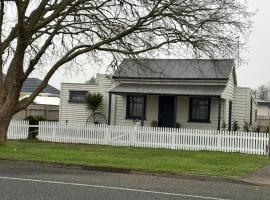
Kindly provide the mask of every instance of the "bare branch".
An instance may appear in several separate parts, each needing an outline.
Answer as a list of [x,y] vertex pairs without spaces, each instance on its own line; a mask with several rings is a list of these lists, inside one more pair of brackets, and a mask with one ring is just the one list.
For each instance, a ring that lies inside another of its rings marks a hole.
[[[244,47],[251,24],[252,13],[248,11],[246,5],[239,0],[200,0],[196,1],[184,0],[158,0],[154,1],[136,0],[39,0],[33,1],[29,0],[21,1],[16,1],[18,16],[18,20],[2,42],[0,55],[4,54],[8,49],[13,48],[14,52],[9,53],[10,60],[7,65],[8,72],[5,92],[0,92],[0,100],[5,99],[8,94],[21,87],[26,78],[37,69],[43,69],[45,64],[49,68],[42,82],[28,98],[14,104],[15,110],[19,111],[32,102],[37,95],[45,88],[49,80],[57,69],[76,60],[79,55],[87,54],[92,60],[96,59],[95,55],[104,51],[114,57],[128,56],[135,57],[141,54],[146,56],[158,52],[162,49],[169,53],[184,52],[190,56],[217,58],[233,58],[237,55],[238,43],[236,36],[240,36],[240,47]],[[35,6],[31,7],[29,2],[35,2]],[[11,80],[16,80],[11,86]]]

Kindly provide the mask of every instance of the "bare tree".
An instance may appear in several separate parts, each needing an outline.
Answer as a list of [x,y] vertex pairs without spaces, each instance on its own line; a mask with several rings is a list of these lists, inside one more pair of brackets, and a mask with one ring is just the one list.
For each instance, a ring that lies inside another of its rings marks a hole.
[[270,96],[270,88],[265,85],[262,85],[260,86],[256,89],[253,90],[253,92],[256,98],[258,99],[265,100],[269,100]]
[[89,84],[95,84],[96,83],[96,79],[93,75],[92,77],[84,83]]
[[[144,57],[154,55],[161,50],[172,53],[185,52],[189,55],[216,58],[232,57],[236,54],[238,46],[238,40],[237,36],[241,36],[241,46],[245,43],[247,34],[250,28],[252,13],[248,11],[246,4],[239,0],[0,0],[0,39],[0,65],[2,73],[0,73],[0,142],[5,142],[8,127],[13,115],[28,106],[41,91],[45,88],[53,74],[61,67],[76,64],[76,59],[83,54],[94,61],[98,60],[105,53],[111,57],[114,64],[121,59],[121,55],[134,57],[139,54]],[[44,70],[44,77],[41,83],[29,97],[22,100],[18,100],[23,83],[34,70]],[[50,69],[44,69],[44,65]]]

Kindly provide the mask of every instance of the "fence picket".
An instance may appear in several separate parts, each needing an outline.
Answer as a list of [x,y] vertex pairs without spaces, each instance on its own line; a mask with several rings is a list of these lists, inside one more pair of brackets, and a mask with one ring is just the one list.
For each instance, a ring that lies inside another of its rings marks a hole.
[[[209,130],[187,129],[164,128],[154,127],[149,127],[109,125],[105,125],[99,124],[95,125],[75,123],[51,122],[46,122],[44,121],[39,123],[38,127],[39,129],[38,139],[42,141],[69,143],[96,144],[118,146],[129,146],[149,148],[161,148],[185,150],[206,150],[211,151],[238,152],[252,154],[267,155],[267,146],[269,143],[269,135],[265,133],[241,132]],[[7,139],[27,139],[30,126],[28,121],[11,121],[8,131]]]

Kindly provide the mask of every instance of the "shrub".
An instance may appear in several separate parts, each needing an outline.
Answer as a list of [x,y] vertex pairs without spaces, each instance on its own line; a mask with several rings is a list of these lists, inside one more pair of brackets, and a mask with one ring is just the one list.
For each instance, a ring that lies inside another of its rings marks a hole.
[[227,125],[225,121],[223,121],[222,126],[221,128],[223,128],[221,129],[225,131],[227,127]]
[[[88,93],[85,98],[85,103],[87,107],[87,109],[91,111],[92,113],[93,118],[93,122],[94,124],[98,124],[98,122],[96,118],[96,116],[97,110],[101,108],[103,101],[103,95],[100,93]],[[90,119],[90,118],[91,117],[87,118]]]
[[151,127],[158,127],[158,122],[156,121],[152,121],[151,123]]
[[250,127],[248,122],[246,120],[245,122],[244,120],[243,131],[248,132],[250,132]]
[[239,126],[237,121],[234,121],[232,129],[234,131],[238,131],[240,127]]
[[178,122],[176,122],[176,128],[181,128],[181,124]]
[[[27,117],[26,116],[25,120],[29,121],[29,125],[38,125],[39,123],[39,121],[46,121],[47,119],[46,117],[42,115],[38,115],[34,116],[31,115]],[[29,127],[28,135],[28,139],[32,140],[36,140],[36,138],[38,134],[38,128],[36,127]]]
[[259,132],[257,133],[261,132],[261,127],[254,125],[250,127],[251,131],[254,132]]

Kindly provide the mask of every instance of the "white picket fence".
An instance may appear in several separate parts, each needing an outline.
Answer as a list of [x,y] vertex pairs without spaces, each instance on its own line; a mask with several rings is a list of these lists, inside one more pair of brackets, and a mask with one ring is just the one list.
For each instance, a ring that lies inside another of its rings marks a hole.
[[17,139],[15,140],[22,139],[26,139],[28,136],[29,122],[27,121],[17,121],[13,120],[15,121],[11,121],[10,125],[9,125],[7,137],[9,139]]
[[[129,146],[149,148],[161,148],[183,150],[190,150],[194,151],[203,150],[229,152],[239,152],[243,153],[264,155],[268,154],[269,134],[263,133],[239,132],[234,132],[211,130],[184,129],[164,128],[143,127],[133,126],[119,126],[75,124],[55,122],[40,122],[39,129],[38,139],[42,141],[65,143],[97,144],[103,145],[122,146]],[[16,126],[24,128],[20,123],[27,123],[25,122],[13,122],[12,127]],[[20,133],[19,128],[13,130],[16,130]]]

